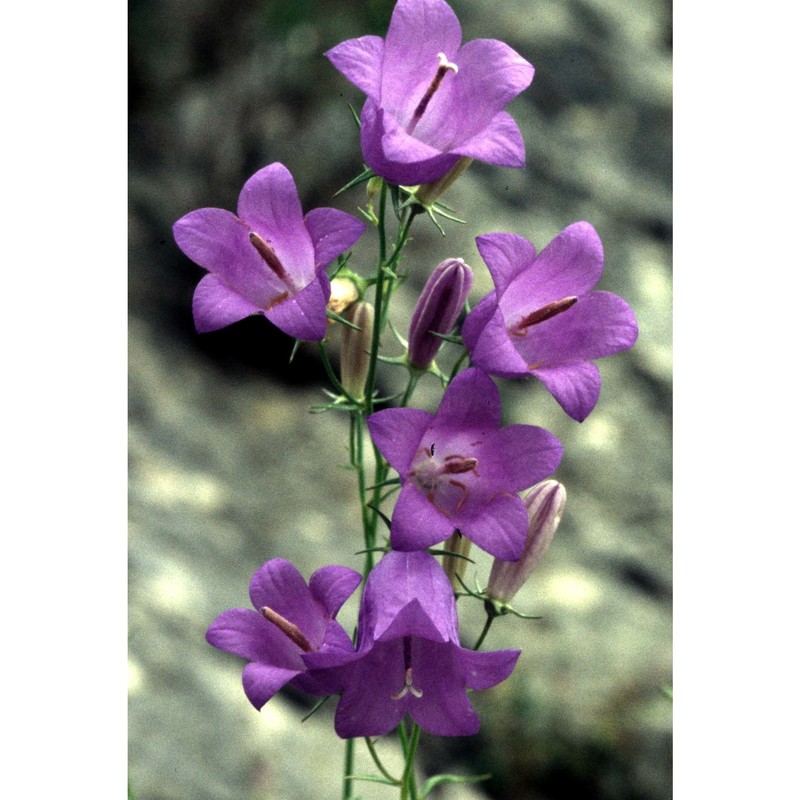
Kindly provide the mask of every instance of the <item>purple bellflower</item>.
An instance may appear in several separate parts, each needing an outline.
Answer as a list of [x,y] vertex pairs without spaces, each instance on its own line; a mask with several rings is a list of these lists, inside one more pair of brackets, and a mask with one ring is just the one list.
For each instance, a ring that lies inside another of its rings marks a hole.
[[419,409],[403,408],[380,410],[368,418],[368,426],[375,445],[399,475],[402,485],[392,516],[391,543],[396,550],[421,550],[446,539],[457,530],[494,557],[512,561],[521,555],[527,534],[528,518],[524,503],[516,494],[549,476],[561,461],[562,447],[557,438],[542,428],[519,424],[501,427],[501,401],[499,391],[490,378],[478,368],[471,368],[458,374],[449,385],[435,415]]
[[177,244],[190,259],[208,271],[196,288],[193,300],[193,313],[198,333],[214,331],[254,314],[261,314],[290,336],[309,341],[322,340],[326,331],[326,305],[331,291],[325,268],[331,261],[354,244],[366,229],[364,223],[344,212],[331,208],[320,208],[303,215],[295,183],[287,168],[276,162],[263,168],[247,180],[239,196],[237,214],[218,208],[203,208],[188,213],[174,224],[173,231]]
[[506,679],[514,668],[520,650],[477,652],[460,647],[455,599],[451,585],[436,559],[427,553],[390,551],[382,558],[367,579],[360,612],[357,653],[319,651],[303,656],[305,662],[328,688],[331,693],[342,693],[335,717],[335,730],[341,738],[384,735],[392,731],[407,714],[426,731],[441,736],[471,735],[479,730],[479,720],[467,696],[466,689],[487,689]]
[[468,315],[462,327],[462,336],[473,364],[498,377],[515,378],[534,376],[542,382],[569,416],[580,422],[592,411],[599,397],[601,384],[600,373],[592,360],[626,350],[634,344],[639,332],[634,313],[623,299],[613,293],[592,290],[602,276],[604,248],[595,230],[588,222],[579,222],[566,227],[538,256],[533,245],[524,238],[508,233],[490,234],[476,238],[478,248],[491,273],[495,287]]
[[472,270],[461,258],[446,260],[437,266],[426,282],[412,316],[409,329],[408,360],[414,366],[423,370],[430,365],[441,347],[443,340],[435,334],[449,334],[455,324],[467,298],[472,284],[473,276]]
[[503,42],[484,38],[461,45],[463,31],[455,14],[445,0],[397,0],[385,40],[375,35],[348,40],[325,53],[334,66],[368,96],[361,114],[361,146],[367,166],[393,184],[416,185],[434,181],[448,172],[462,156],[501,166],[523,167],[525,158],[524,143],[515,121],[503,108],[533,81],[534,67]]
[[287,682],[310,695],[323,695],[328,693],[307,670],[301,656],[308,652],[329,652],[353,653],[353,646],[349,636],[334,618],[339,609],[360,583],[361,575],[344,566],[326,566],[313,573],[307,585],[298,570],[287,560],[273,558],[255,572],[250,583],[250,596],[255,609],[231,609],[222,613],[208,628],[206,639],[213,646],[246,659],[249,663],[244,668],[242,677],[245,694],[258,710]]

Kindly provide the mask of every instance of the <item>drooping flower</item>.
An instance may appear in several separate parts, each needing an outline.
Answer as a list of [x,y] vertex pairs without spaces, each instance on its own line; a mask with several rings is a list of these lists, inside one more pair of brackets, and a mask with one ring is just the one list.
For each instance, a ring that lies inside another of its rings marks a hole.
[[353,646],[349,636],[334,618],[342,605],[360,583],[361,575],[344,566],[326,566],[313,573],[307,585],[298,570],[287,560],[273,558],[255,572],[250,583],[250,597],[255,609],[231,609],[222,613],[208,628],[206,639],[213,646],[246,659],[249,663],[244,668],[242,677],[245,694],[258,710],[287,682],[310,695],[325,695],[327,691],[307,671],[301,656],[305,652],[353,653]]
[[407,714],[426,731],[442,736],[471,735],[479,730],[479,720],[468,698],[467,689],[479,690],[492,687],[510,676],[519,655],[519,650],[476,652],[460,646],[455,601],[451,585],[435,558],[425,552],[390,551],[382,558],[367,579],[360,612],[358,645],[356,654],[320,651],[302,657],[329,692],[342,694],[335,716],[335,731],[342,738],[383,735],[392,731]]
[[566,491],[563,485],[554,480],[547,480],[532,488],[523,499],[528,512],[529,522],[528,534],[522,556],[515,563],[494,559],[486,592],[489,598],[503,604],[507,604],[529,578],[552,542],[561,519],[566,501]]
[[331,208],[320,208],[303,215],[295,182],[286,167],[276,162],[261,169],[247,180],[239,196],[237,214],[219,208],[203,208],[188,213],[174,224],[173,231],[177,244],[186,255],[209,273],[198,283],[193,300],[193,313],[198,333],[214,331],[253,314],[261,314],[290,336],[305,340],[322,340],[326,330],[326,306],[331,287],[324,267],[355,243],[365,230],[365,224],[347,213]]
[[501,166],[524,167],[524,143],[514,119],[503,109],[533,81],[534,67],[504,42],[490,39],[476,39],[463,45],[461,26],[452,8],[443,0],[397,0],[385,40],[375,35],[348,40],[325,53],[335,67],[350,81],[368,95],[361,114],[361,144],[366,164],[377,174],[396,184],[413,185],[435,181],[449,171],[462,156]]
[[490,378],[478,368],[471,368],[458,374],[449,385],[435,415],[419,409],[404,408],[380,410],[367,419],[373,442],[401,478],[402,487],[392,514],[391,544],[397,550],[421,550],[446,539],[457,530],[487,552],[504,560],[517,560],[524,546],[528,522],[525,506],[517,494],[548,476],[557,468],[562,455],[562,447],[557,438],[542,428],[518,424],[501,427],[501,403],[499,391]]
[[455,324],[467,298],[472,284],[473,276],[472,270],[461,258],[446,260],[437,266],[427,280],[413,313],[409,329],[408,357],[411,364],[417,368],[424,369],[430,365],[441,347],[443,340],[435,334],[448,334]]
[[473,363],[490,374],[505,378],[534,376],[542,382],[566,412],[577,421],[583,421],[596,405],[601,387],[600,373],[592,360],[626,350],[634,344],[639,332],[634,313],[623,299],[610,292],[592,290],[602,276],[604,248],[595,230],[588,222],[579,222],[566,227],[538,256],[533,245],[524,238],[508,233],[490,234],[476,238],[478,248],[491,273],[495,287],[468,315],[462,327],[462,336]]

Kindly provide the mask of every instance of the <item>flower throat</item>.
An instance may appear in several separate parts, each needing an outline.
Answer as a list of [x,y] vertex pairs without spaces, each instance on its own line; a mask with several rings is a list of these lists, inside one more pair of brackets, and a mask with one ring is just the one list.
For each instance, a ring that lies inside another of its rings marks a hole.
[[454,63],[449,61],[444,53],[438,53],[437,56],[440,64],[432,81],[413,113],[412,118],[407,128],[407,133],[411,135],[425,112],[429,103],[433,96],[439,88],[447,72],[452,71],[454,75],[458,73],[458,66]]

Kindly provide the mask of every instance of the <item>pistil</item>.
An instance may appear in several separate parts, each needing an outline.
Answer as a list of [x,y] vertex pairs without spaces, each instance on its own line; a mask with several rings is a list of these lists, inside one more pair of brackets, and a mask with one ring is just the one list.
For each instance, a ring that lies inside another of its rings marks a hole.
[[510,329],[510,333],[515,336],[524,336],[530,327],[552,318],[566,311],[578,302],[578,296],[569,296],[545,305],[522,318],[514,327]]
[[258,233],[250,231],[248,235],[251,243],[267,265],[281,281],[290,286],[290,279],[284,267],[271,247]]
[[444,53],[438,53],[437,56],[440,64],[432,81],[413,113],[412,118],[407,128],[407,133],[412,134],[416,126],[425,112],[429,103],[433,96],[439,88],[447,72],[452,71],[454,75],[458,73],[458,68],[456,64],[449,61]]
[[260,609],[260,613],[270,622],[273,624],[304,652],[309,652],[316,650],[297,626],[269,607],[265,606]]
[[423,691],[413,686],[413,672],[411,664],[411,638],[407,636],[403,638],[404,662],[405,669],[404,678],[404,685],[398,693],[391,695],[392,699],[397,700],[401,699],[409,693],[416,698],[421,698]]

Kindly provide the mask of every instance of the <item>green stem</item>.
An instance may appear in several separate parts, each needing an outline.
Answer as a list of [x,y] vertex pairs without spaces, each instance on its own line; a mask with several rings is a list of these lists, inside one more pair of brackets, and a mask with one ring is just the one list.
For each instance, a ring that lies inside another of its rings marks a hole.
[[473,648],[475,651],[479,650],[485,639],[493,622],[495,615],[487,614],[487,619],[482,631],[478,639]]
[[403,775],[400,800],[417,800],[417,795],[416,782],[414,768],[414,760],[420,734],[420,727],[414,722],[410,737],[406,738],[406,763]]
[[354,747],[355,741],[352,739],[347,739],[345,743],[345,752],[344,773],[342,793],[342,800],[351,800],[353,791],[353,781],[348,778],[353,774],[354,768]]
[[365,737],[366,744],[376,766],[383,775],[389,780],[401,787],[401,780],[398,779],[391,775],[382,763],[377,753],[377,751],[373,743],[369,737]]

